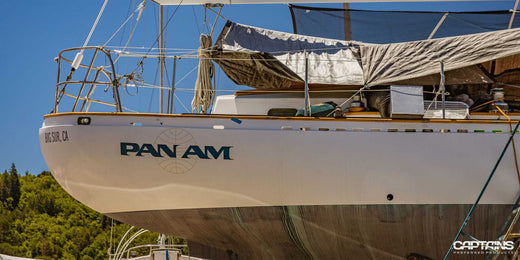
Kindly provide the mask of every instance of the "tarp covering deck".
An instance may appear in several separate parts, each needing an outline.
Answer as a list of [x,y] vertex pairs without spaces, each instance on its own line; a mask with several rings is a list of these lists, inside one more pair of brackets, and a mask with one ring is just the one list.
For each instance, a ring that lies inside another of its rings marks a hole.
[[217,48],[222,49],[223,53],[218,53],[215,60],[235,83],[258,88],[278,88],[293,85],[303,84],[305,73],[305,61],[306,51],[309,61],[309,84],[358,85],[363,85],[363,74],[359,59],[359,48],[358,43],[292,34],[233,23],[227,23],[216,44]]
[[[444,62],[444,71],[453,71],[457,69],[465,69],[481,75],[480,80],[477,76],[472,80],[467,79],[463,74],[451,76],[450,81],[454,84],[471,84],[488,83],[489,79],[485,72],[474,66],[482,63],[507,57],[520,53],[520,29],[499,31],[420,41],[365,46],[361,46],[361,59],[365,83],[371,85],[387,84],[399,81],[411,80],[430,75],[441,74],[440,61]],[[520,62],[517,61],[511,64],[512,68],[519,68]],[[432,83],[438,85],[438,81]]]
[[236,84],[259,88],[282,88],[302,85],[305,77],[305,57],[308,57],[309,84],[349,86],[356,85],[384,85],[397,83],[407,85],[439,85],[440,63],[443,61],[447,84],[480,84],[496,82],[495,75],[505,79],[518,81],[517,77],[508,77],[507,74],[520,71],[520,61],[516,55],[520,53],[520,29],[513,29],[428,40],[386,44],[370,44],[353,41],[343,41],[281,32],[228,22],[215,44],[212,57]]

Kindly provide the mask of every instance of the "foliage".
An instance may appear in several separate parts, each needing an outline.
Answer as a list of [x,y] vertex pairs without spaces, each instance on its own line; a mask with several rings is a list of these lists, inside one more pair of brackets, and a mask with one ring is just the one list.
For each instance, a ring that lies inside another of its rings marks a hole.
[[[45,171],[36,176],[27,173],[20,177],[13,163],[11,169],[0,175],[0,253],[17,256],[44,259],[108,259],[109,248],[112,247],[112,252],[117,247],[117,243],[130,226],[120,223],[94,211],[77,201],[65,192],[52,176],[50,172]],[[158,233],[147,232],[136,239],[135,244],[156,244]],[[185,243],[181,239],[175,238],[174,241],[178,243]]]
[[20,199],[21,194],[19,178],[17,170],[13,162],[9,171],[10,172],[4,171],[0,178],[0,202],[6,207],[11,210],[17,207]]

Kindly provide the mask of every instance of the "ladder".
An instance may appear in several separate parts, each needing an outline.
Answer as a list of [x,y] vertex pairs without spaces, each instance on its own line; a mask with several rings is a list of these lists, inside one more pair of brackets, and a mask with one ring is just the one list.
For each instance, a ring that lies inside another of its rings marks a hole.
[[[473,213],[480,201],[483,195],[495,173],[510,144],[511,144],[516,133],[520,125],[520,119],[516,124],[514,129],[511,133],[509,138],[492,170],[477,199],[471,208],[466,217],[454,239],[449,249],[444,258],[444,260],[448,259],[453,251],[455,242],[457,241],[462,234],[471,240],[476,241],[481,241],[463,231],[468,223]],[[520,200],[520,196],[516,202],[513,210],[508,219],[502,228],[500,232],[498,240],[503,241],[499,238],[501,238],[505,241],[511,239],[516,236],[520,237],[520,234],[512,233],[513,226],[515,225],[518,220],[520,210],[518,210],[518,205]],[[492,258],[495,259],[499,256],[500,252],[495,251],[495,256]],[[504,234],[502,234],[507,226],[507,232]],[[518,248],[516,248],[515,253],[518,252]]]
[[[520,201],[520,196],[516,202],[514,208],[511,213],[508,217],[500,231],[497,240],[502,244],[507,241],[512,241],[515,243],[514,254],[512,259],[518,259],[519,247],[517,241],[520,237],[520,233],[513,233],[513,229],[516,224],[520,218],[520,207],[517,205]],[[495,260],[499,257],[501,252],[503,251],[502,247],[498,247],[498,249],[496,249],[487,256],[486,259],[491,259]]]

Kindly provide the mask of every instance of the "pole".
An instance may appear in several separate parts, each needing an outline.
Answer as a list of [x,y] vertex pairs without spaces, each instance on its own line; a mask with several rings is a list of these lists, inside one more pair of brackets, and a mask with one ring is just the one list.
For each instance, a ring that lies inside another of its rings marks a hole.
[[445,110],[445,81],[444,66],[443,61],[440,62],[441,68],[441,80],[440,84],[442,89],[441,88],[442,94],[442,115],[443,119],[446,119]]
[[351,18],[349,8],[349,3],[343,3],[344,15],[344,29],[345,39],[346,41],[350,41],[352,40],[351,23]]
[[516,0],[514,7],[514,10],[513,8],[512,13],[508,27],[508,29],[511,29],[513,24],[514,18],[517,11],[518,6],[519,2],[519,0]]
[[304,50],[305,62],[305,103],[304,116],[310,116],[309,103],[309,96],[308,77],[308,54],[306,50]]
[[435,34],[443,23],[448,15],[449,15],[449,12],[446,12],[441,18],[434,29],[433,30],[429,36],[428,39],[432,39]]
[[176,69],[177,57],[174,57],[173,64],[172,80],[170,100],[169,101],[169,113],[172,114],[173,114],[174,103],[174,99],[175,83]]
[[160,113],[164,113],[164,88],[163,90],[164,84],[164,31],[164,25],[163,21],[164,17],[164,10],[163,5],[160,5],[159,24],[159,62],[160,84]]

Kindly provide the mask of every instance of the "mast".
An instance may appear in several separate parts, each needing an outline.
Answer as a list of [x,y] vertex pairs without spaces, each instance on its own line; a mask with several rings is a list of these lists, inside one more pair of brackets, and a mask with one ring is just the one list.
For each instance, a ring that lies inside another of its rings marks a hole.
[[165,60],[164,53],[164,6],[160,4],[159,9],[160,7],[159,18],[159,63],[160,85],[160,113],[164,113],[164,72],[164,58]]
[[168,104],[167,113],[172,114],[174,110],[174,104],[175,86],[176,67],[177,59],[178,59],[177,56],[175,56],[173,62],[173,68],[172,77],[171,88],[168,96],[169,96]]

